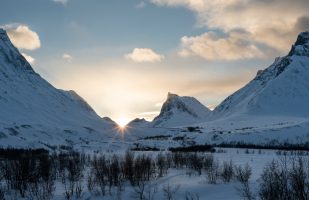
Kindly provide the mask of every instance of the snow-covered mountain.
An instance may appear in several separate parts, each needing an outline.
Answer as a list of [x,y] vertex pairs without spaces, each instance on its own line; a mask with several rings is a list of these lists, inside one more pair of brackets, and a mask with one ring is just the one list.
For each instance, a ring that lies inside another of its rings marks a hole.
[[269,67],[264,70],[259,71],[254,79],[245,86],[224,100],[213,112],[213,118],[216,119],[228,116],[233,116],[242,114],[255,115],[292,116],[305,117],[309,117],[309,32],[304,32],[298,35],[297,41],[296,41],[288,55],[280,58],[276,58],[275,62]]
[[115,124],[111,119],[99,117],[92,108],[88,105],[84,99],[79,96],[73,91],[64,91],[55,88],[37,74],[26,60],[12,44],[5,30],[0,29],[0,146],[26,146],[31,147],[35,146],[74,145],[87,146],[91,141],[100,142],[104,141],[109,137],[113,137]]
[[[276,59],[272,65],[264,70],[259,71],[254,79],[245,86],[227,98],[212,112],[193,97],[182,97],[175,94],[169,93],[159,115],[151,122],[141,119],[136,119],[130,122],[127,130],[117,130],[117,124],[108,117],[100,118],[85,100],[72,91],[64,91],[55,88],[36,73],[17,49],[13,46],[4,30],[0,29],[0,146],[29,147],[46,147],[51,148],[62,145],[88,149],[102,149],[122,146],[128,144],[138,138],[149,136],[162,135],[170,137],[187,138],[192,143],[248,142],[264,143],[266,144],[275,140],[283,142],[306,142],[308,137],[309,117],[309,32],[301,33],[287,56]],[[174,127],[199,126],[197,131]],[[165,142],[170,144],[170,139]],[[182,140],[178,145],[183,145]],[[158,145],[157,139],[154,145]],[[178,140],[172,140],[177,144]]]
[[145,128],[149,126],[150,124],[151,123],[143,118],[137,118],[131,121],[127,124],[127,127],[136,128]]
[[170,127],[190,125],[196,123],[200,122],[205,121],[208,116],[210,115],[211,111],[196,99],[192,97],[183,96],[183,97],[176,95],[177,94],[168,93],[167,99],[164,103],[162,107],[159,115],[151,122],[150,126],[155,127]]
[[184,127],[165,134],[167,137],[160,140],[146,138],[135,143],[148,147],[153,147],[166,149],[167,147],[197,144],[232,144],[243,143],[261,145],[282,145],[291,144],[304,145],[308,146],[309,142],[309,136],[308,132],[309,124],[309,32],[302,32],[286,57],[277,58],[271,66],[258,72],[255,78],[242,88],[227,98],[208,116],[204,122],[191,125],[199,127],[197,132],[186,130]]

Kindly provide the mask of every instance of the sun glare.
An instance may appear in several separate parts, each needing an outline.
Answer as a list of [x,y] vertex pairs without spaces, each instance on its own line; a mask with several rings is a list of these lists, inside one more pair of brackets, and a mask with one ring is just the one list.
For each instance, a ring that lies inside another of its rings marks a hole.
[[125,128],[129,121],[129,119],[124,117],[121,117],[117,119],[116,122],[120,128]]

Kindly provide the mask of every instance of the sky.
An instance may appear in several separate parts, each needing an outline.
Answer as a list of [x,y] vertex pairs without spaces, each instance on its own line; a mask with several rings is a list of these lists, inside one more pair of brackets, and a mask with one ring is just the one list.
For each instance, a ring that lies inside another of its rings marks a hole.
[[6,30],[11,40],[38,73],[57,88],[67,90],[74,90],[88,102],[100,116],[108,116],[117,121],[127,121],[137,118],[151,119],[158,114],[168,92],[176,93],[182,96],[193,96],[205,105],[212,109],[227,97],[250,81],[259,69],[264,69],[272,63],[276,57],[286,55],[300,32],[309,30],[309,0],[303,0],[157,0],[17,0],[0,0],[0,26]]

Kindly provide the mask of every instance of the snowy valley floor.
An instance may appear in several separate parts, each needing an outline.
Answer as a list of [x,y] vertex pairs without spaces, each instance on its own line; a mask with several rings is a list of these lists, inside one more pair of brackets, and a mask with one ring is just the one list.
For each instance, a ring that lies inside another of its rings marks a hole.
[[[260,178],[266,165],[275,159],[279,160],[283,157],[283,151],[271,150],[245,149],[217,148],[215,153],[184,154],[180,159],[189,159],[184,161],[180,161],[182,167],[175,167],[177,165],[175,157],[171,159],[172,161],[171,167],[167,169],[167,174],[163,173],[163,177],[158,177],[160,162],[157,157],[162,154],[164,162],[166,162],[165,152],[134,152],[134,163],[138,161],[137,157],[142,158],[144,156],[154,159],[151,162],[157,167],[154,170],[150,181],[137,182],[133,188],[129,180],[123,180],[120,186],[112,186],[110,192],[108,188],[109,176],[103,174],[103,181],[105,181],[105,196],[98,185],[93,185],[90,193],[89,189],[89,183],[93,184],[94,180],[89,182],[89,177],[96,178],[97,174],[93,173],[93,176],[89,176],[95,165],[90,164],[93,160],[89,162],[90,157],[82,155],[80,160],[88,160],[81,171],[80,180],[73,181],[74,194],[70,197],[65,198],[65,194],[71,186],[69,180],[63,181],[63,179],[70,179],[70,173],[67,173],[64,166],[63,174],[59,171],[55,183],[55,190],[51,199],[57,200],[66,199],[121,199],[125,200],[130,199],[142,199],[140,195],[141,189],[143,189],[143,199],[172,199],[196,200],[200,199],[219,200],[230,200],[243,199],[237,188],[241,188],[241,184],[234,176],[230,182],[225,183],[220,175],[223,169],[223,163],[229,163],[232,161],[234,169],[238,166],[242,166],[243,170],[248,163],[252,171],[249,181],[249,185],[253,196],[258,194]],[[198,173],[199,169],[194,169],[194,166],[190,166],[195,155],[202,156],[205,163],[207,159],[213,158],[213,170],[220,174],[215,175],[215,181],[211,183],[210,178],[204,164],[201,167],[201,174]],[[123,162],[125,162],[125,156],[126,152],[122,151],[115,152],[104,153],[106,165],[102,171],[106,170],[111,172],[114,169],[107,166],[113,166],[115,154],[118,159],[118,170],[123,171],[126,166]],[[26,198],[21,198],[18,190],[11,190],[5,192],[6,199],[36,199],[33,190],[31,195],[26,191]],[[5,172],[5,165],[2,161],[1,166],[1,171],[3,176],[2,183],[2,190],[6,189]],[[101,153],[91,154],[95,157],[99,163]],[[140,167],[134,168],[138,172],[140,168],[142,174],[144,164],[141,162]],[[74,195],[79,188],[80,197],[78,198]],[[301,156],[307,159],[308,152],[304,152]],[[59,159],[64,164],[67,161]],[[288,152],[288,157],[292,153]],[[61,164],[56,169],[61,168]],[[122,175],[117,175],[117,179]],[[167,153],[171,156],[173,154]],[[99,164],[96,166],[103,166]],[[76,167],[76,165],[70,167]]]

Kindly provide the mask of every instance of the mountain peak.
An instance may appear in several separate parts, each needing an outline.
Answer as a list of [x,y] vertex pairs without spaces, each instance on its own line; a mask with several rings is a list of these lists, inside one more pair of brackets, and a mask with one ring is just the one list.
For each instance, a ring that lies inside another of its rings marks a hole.
[[294,55],[303,56],[309,56],[309,32],[307,31],[299,34],[296,41],[292,47],[288,55],[290,56]]
[[207,118],[211,111],[203,105],[196,99],[192,97],[184,96],[179,96],[175,94],[169,92],[166,100],[162,106],[160,113],[152,122],[152,126],[159,126],[164,127],[173,126],[186,125],[199,122],[201,120]]
[[4,29],[0,28],[0,59],[2,56],[7,63],[13,65],[15,69],[19,69],[23,71],[26,71],[33,74],[35,73],[32,68],[30,64],[27,61],[22,55],[19,51],[12,43],[10,39],[7,34],[7,33]]
[[295,43],[295,46],[299,45],[303,45],[309,43],[309,32],[307,31],[305,32],[303,32],[299,34],[297,39]]
[[170,92],[168,92],[167,99],[168,100],[176,97],[180,97],[178,95]]
[[265,115],[297,116],[307,117],[309,112],[309,107],[306,105],[309,100],[309,90],[307,87],[309,84],[309,79],[307,78],[309,74],[309,32],[304,32],[299,34],[297,39],[288,55],[281,58],[276,58],[274,63],[267,68],[258,72],[255,78],[242,88],[225,99],[220,105],[216,107],[213,113],[213,118],[218,118],[223,116],[242,115],[240,114]]

